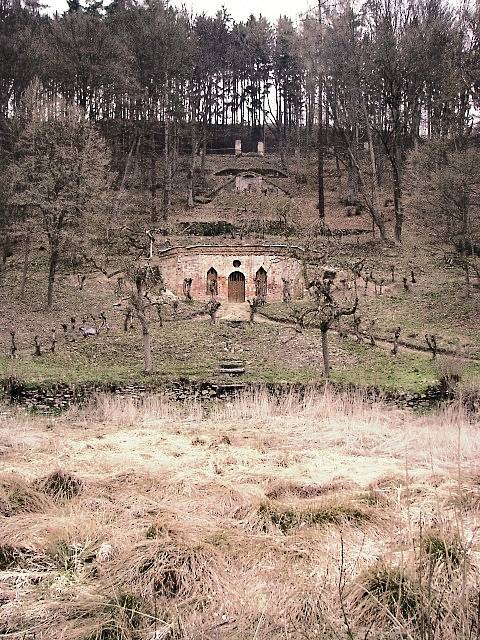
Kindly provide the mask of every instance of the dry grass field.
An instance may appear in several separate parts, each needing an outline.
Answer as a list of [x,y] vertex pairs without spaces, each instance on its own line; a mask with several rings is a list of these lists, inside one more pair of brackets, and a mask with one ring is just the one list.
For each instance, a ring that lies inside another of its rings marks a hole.
[[480,637],[480,564],[478,527],[480,523],[480,428],[456,406],[424,416],[366,401],[358,396],[340,396],[328,391],[301,399],[293,394],[275,399],[263,393],[209,406],[175,404],[161,396],[150,396],[140,406],[131,400],[101,396],[90,407],[73,409],[60,416],[35,416],[6,408],[0,420],[0,637],[27,640],[289,639],[474,639]]

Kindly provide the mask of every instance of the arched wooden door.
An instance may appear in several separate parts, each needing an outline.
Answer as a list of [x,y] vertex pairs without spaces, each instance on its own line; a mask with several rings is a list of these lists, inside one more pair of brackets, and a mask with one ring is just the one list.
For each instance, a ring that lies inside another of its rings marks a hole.
[[242,273],[238,271],[234,271],[229,275],[228,282],[228,301],[231,302],[237,302],[235,303],[245,302],[245,277]]

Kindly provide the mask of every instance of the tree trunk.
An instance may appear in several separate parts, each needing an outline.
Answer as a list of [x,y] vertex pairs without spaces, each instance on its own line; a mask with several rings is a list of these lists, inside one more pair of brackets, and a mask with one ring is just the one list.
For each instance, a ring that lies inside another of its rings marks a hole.
[[157,170],[155,142],[155,136],[153,127],[152,123],[151,140],[151,147],[150,151],[151,155],[150,162],[150,175],[151,197],[151,212],[150,219],[153,224],[156,224],[158,218],[157,213],[157,202],[156,204],[157,192],[156,190],[157,186]]
[[329,353],[328,344],[328,329],[324,328],[321,328],[322,353],[323,357],[324,371],[325,378],[329,379],[330,371]]
[[24,256],[22,274],[20,289],[19,295],[21,300],[24,300],[25,294],[26,284],[29,266],[30,250],[31,242],[31,238],[28,232],[25,237],[24,246]]
[[[366,106],[365,100],[365,96],[362,95],[362,108],[364,117],[367,136],[368,140],[370,161],[372,174],[373,197],[375,201],[378,201],[377,190],[379,186],[379,182],[377,168],[372,130]],[[378,202],[376,202],[376,203],[378,207]]]
[[0,272],[0,278],[2,278],[6,271],[6,265],[8,257],[11,255],[10,248],[10,241],[9,237],[7,233],[2,243],[1,248]]
[[6,268],[6,263],[9,256],[11,255],[10,250],[10,239],[8,233],[7,233],[5,238],[2,244],[2,255],[1,264],[2,268]]
[[[317,167],[318,189],[318,206],[319,218],[322,223],[325,219],[325,207],[324,184],[324,143],[323,120],[323,78],[320,70],[318,81],[318,126],[317,149]],[[318,0],[318,19],[321,39],[322,25],[322,9],[321,0]]]
[[[380,213],[380,203],[378,191],[380,184],[377,170],[377,166],[372,130],[368,114],[364,96],[362,94],[362,107],[365,123],[368,141],[370,161],[372,176],[372,196],[373,206],[376,212]],[[382,222],[383,229],[379,227],[379,229],[382,240],[385,240],[385,229],[383,225],[383,219]],[[376,219],[373,215],[373,223],[376,224]]]
[[323,106],[322,101],[323,91],[322,80],[319,81],[318,96],[318,128],[317,151],[317,166],[318,188],[318,208],[320,221],[324,221],[325,217],[325,207],[324,184],[324,152],[323,143],[324,145],[323,136]]
[[136,306],[137,315],[142,331],[143,354],[144,362],[144,373],[148,374],[152,372],[152,364],[151,341],[151,335],[149,329],[149,325],[145,313],[142,300],[140,300]]
[[118,217],[122,210],[121,203],[122,205],[122,196],[128,175],[129,177],[133,155],[137,155],[140,147],[141,138],[140,134],[135,134],[127,156],[121,180],[118,186],[109,218],[107,228],[107,239],[111,230],[112,224],[118,222]]
[[399,243],[401,242],[402,231],[404,218],[402,196],[401,173],[401,167],[400,150],[395,146],[394,152],[395,158],[393,163],[393,188],[394,202],[395,222],[394,233],[395,241]]
[[357,168],[350,158],[347,168],[347,198],[349,205],[353,205],[357,203],[358,199],[359,181],[359,174]]
[[400,244],[404,217],[402,195],[402,171],[403,167],[402,148],[402,142],[400,138],[400,108],[396,107],[392,112],[395,127],[393,132],[392,143],[392,148],[389,156],[392,167],[394,206],[395,220],[394,233],[395,241]]
[[192,144],[190,166],[188,176],[188,187],[187,204],[188,208],[194,208],[194,184],[195,176],[196,160],[197,146],[196,123],[195,117],[193,115],[191,125],[191,146]]
[[464,261],[463,266],[465,277],[466,293],[466,297],[471,299],[472,295],[471,290],[470,267],[467,256],[464,256]]
[[47,299],[47,309],[51,309],[53,301],[53,293],[55,277],[58,263],[59,255],[58,241],[53,241],[50,245],[49,270],[48,276]]
[[386,231],[385,224],[382,212],[377,207],[376,203],[371,198],[367,190],[360,167],[348,141],[347,140],[349,156],[357,171],[359,186],[365,202],[374,222],[377,226],[379,230],[381,240],[385,242],[390,242]]
[[164,113],[164,183],[163,206],[163,220],[166,221],[170,210],[171,200],[171,186],[172,176],[170,150],[170,133],[169,110],[169,95],[168,78],[165,77]]

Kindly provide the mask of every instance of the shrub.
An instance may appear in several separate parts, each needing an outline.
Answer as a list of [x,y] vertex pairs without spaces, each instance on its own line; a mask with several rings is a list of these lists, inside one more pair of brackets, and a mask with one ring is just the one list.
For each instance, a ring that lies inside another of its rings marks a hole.
[[445,565],[448,568],[456,568],[460,566],[466,557],[466,548],[457,535],[449,536],[440,531],[431,530],[424,535],[421,541],[422,550],[435,562]]
[[83,488],[83,484],[81,480],[70,474],[61,470],[57,470],[49,475],[36,481],[35,486],[46,494],[53,498],[53,500],[60,503],[71,499],[80,493]]
[[35,512],[47,509],[47,508],[53,505],[44,493],[29,485],[25,480],[18,476],[13,474],[0,476],[0,515],[8,517],[24,512]]
[[53,543],[47,551],[48,555],[59,569],[65,571],[71,571],[75,572],[85,565],[90,565],[96,560],[96,551],[93,545],[89,543],[77,543],[59,539]]
[[144,600],[129,592],[124,592],[110,599],[103,609],[99,613],[100,623],[95,630],[88,635],[88,640],[131,640],[138,637],[138,632],[142,627],[150,622],[151,616],[151,612]]
[[383,619],[392,617],[406,621],[414,621],[419,618],[421,610],[420,592],[415,582],[402,569],[388,566],[381,562],[366,570],[360,577],[353,592],[353,605],[356,610],[359,620],[367,624],[372,624],[376,618]]
[[332,502],[317,506],[311,506],[307,508],[297,509],[280,504],[268,503],[260,505],[259,510],[259,514],[264,526],[262,527],[264,531],[268,531],[270,523],[276,526],[286,535],[292,529],[304,526],[325,526],[331,524],[341,524],[347,522],[358,524],[369,520],[371,516],[369,512],[349,502]]
[[452,357],[443,357],[438,359],[436,367],[439,383],[441,393],[445,395],[452,395],[463,377],[464,371],[464,364],[458,358]]

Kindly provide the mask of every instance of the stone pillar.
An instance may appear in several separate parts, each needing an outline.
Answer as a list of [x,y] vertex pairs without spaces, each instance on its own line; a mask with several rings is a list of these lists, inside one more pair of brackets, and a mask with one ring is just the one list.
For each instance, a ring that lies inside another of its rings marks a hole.
[[264,156],[264,143],[263,141],[259,141],[257,145],[257,151],[259,156]]
[[235,142],[235,156],[237,156],[241,155],[242,151],[242,144],[241,139],[236,139]]

